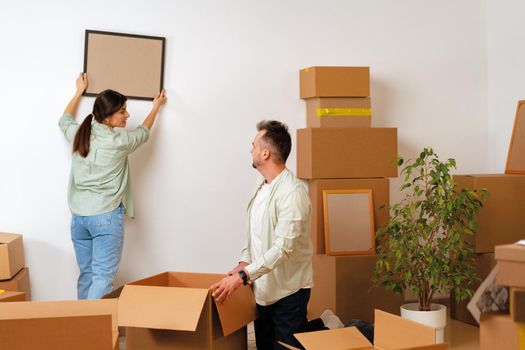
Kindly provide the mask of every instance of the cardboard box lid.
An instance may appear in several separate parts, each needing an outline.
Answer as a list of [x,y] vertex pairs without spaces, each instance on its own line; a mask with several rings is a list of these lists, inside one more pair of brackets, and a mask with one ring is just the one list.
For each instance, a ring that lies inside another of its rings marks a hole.
[[511,244],[507,245],[500,245],[495,247],[495,256],[496,260],[514,261],[519,262],[525,262],[525,246],[516,244]]
[[[195,331],[205,300],[208,295],[210,286],[224,278],[223,274],[196,273],[182,272],[165,272],[133,282],[125,287],[121,295],[119,303],[119,323],[121,319],[121,310],[127,313],[128,305],[121,304],[123,292],[131,286],[149,288],[157,288],[169,290],[178,289],[195,289],[199,290],[201,294],[202,302],[195,302],[193,306],[185,305],[191,308],[191,313],[197,317],[193,326],[184,325]],[[231,295],[227,301],[222,304],[215,303],[223,334],[226,336],[238,330],[254,320],[257,317],[255,299],[252,291],[249,286],[243,286],[237,290]],[[138,324],[134,321],[143,318],[142,310],[136,309],[134,316],[130,315],[133,320],[128,319],[126,322],[133,321],[132,324]],[[148,328],[157,328],[159,325],[159,319],[155,323],[143,322],[141,327]],[[167,291],[165,296],[162,291],[157,293],[161,293],[155,296],[161,305],[168,305],[159,299],[163,294],[165,298],[173,299]],[[159,329],[184,330],[178,328],[168,327],[163,326]],[[173,313],[169,313],[165,316],[171,318],[180,317]],[[130,306],[129,309],[138,308],[138,306],[129,301]],[[151,301],[141,299],[141,303],[148,305]],[[183,304],[188,303],[183,299],[179,299]],[[152,318],[156,319],[156,314],[153,312]],[[157,323],[157,327],[149,326]],[[167,303],[172,303],[172,300],[168,300]]]
[[[323,349],[340,350],[376,349],[393,350],[441,350],[447,348],[448,344],[435,344],[435,329],[376,309],[375,314],[374,341],[376,345],[372,345],[360,332],[356,327],[343,328],[313,332],[293,334],[304,347],[307,350],[325,350]],[[287,348],[295,350],[295,347],[279,342]]]
[[126,285],[123,289],[118,302],[118,322],[119,326],[187,331],[195,331],[209,290],[197,288],[189,288],[148,286]]
[[0,244],[8,244],[23,236],[20,234],[8,233],[0,232]]

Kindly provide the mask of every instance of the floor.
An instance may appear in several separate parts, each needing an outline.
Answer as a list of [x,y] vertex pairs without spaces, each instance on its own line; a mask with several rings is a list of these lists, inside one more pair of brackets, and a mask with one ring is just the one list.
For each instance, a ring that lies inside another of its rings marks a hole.
[[[445,340],[449,345],[449,350],[479,350],[479,328],[454,320],[449,319],[447,327],[445,330]],[[248,325],[248,350],[256,350],[255,341],[255,336],[253,327],[253,323]],[[120,350],[125,350],[125,341],[124,337],[120,337]]]

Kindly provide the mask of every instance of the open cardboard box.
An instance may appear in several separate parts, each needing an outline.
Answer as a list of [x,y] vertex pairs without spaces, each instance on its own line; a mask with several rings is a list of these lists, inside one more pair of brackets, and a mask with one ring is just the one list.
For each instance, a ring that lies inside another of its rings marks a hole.
[[245,349],[247,342],[246,325],[256,319],[256,307],[252,289],[247,286],[240,287],[223,305],[215,303],[209,290],[210,286],[225,276],[221,274],[187,273],[176,272],[166,272],[123,286],[118,303],[119,326],[126,326],[126,350],[141,349]]
[[[298,341],[304,346],[306,350],[358,350],[366,349],[399,350],[441,350],[447,348],[447,344],[435,344],[435,329],[376,309],[375,313],[374,344],[372,344],[362,335],[356,327],[350,327],[328,330],[294,334]],[[298,348],[279,342],[288,349],[298,350]]]
[[83,300],[79,301],[64,301],[10,302],[0,303],[0,348],[5,349],[30,350],[67,350],[71,349],[82,350],[118,350],[117,300]]

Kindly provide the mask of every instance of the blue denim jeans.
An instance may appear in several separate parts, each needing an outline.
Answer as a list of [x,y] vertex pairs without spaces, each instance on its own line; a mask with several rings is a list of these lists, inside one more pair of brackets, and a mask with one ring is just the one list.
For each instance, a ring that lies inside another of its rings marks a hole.
[[71,235],[80,272],[77,284],[77,289],[78,299],[98,299],[112,291],[114,278],[118,269],[121,257],[123,244],[124,222],[124,218],[125,210],[122,204],[117,208],[111,212],[90,216],[79,216],[73,215],[71,225]]

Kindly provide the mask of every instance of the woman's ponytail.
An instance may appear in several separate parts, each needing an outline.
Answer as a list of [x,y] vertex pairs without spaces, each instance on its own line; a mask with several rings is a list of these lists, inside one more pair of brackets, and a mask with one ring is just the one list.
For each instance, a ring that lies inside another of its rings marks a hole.
[[74,139],[73,146],[73,153],[78,152],[79,155],[85,158],[88,154],[90,149],[90,143],[93,115],[91,112],[84,120],[78,129]]

